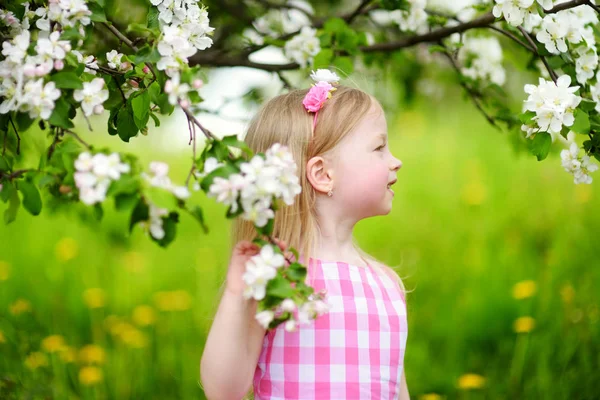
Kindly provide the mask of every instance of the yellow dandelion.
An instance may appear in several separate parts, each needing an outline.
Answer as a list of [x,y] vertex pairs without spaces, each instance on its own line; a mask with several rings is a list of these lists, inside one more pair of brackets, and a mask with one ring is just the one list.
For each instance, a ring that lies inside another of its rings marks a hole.
[[535,325],[535,321],[532,317],[526,316],[525,317],[521,317],[517,319],[514,323],[513,328],[516,333],[527,333],[534,329]]
[[177,291],[163,292],[159,292],[155,294],[154,299],[158,309],[162,311],[181,311],[188,310],[191,306],[192,299],[190,295],[186,291],[182,290],[175,290]]
[[486,383],[486,379],[480,375],[476,374],[464,374],[459,378],[458,383],[458,388],[467,390],[471,389],[478,389],[483,387]]
[[32,370],[34,370],[40,367],[47,366],[48,366],[48,358],[46,354],[39,352],[31,352],[26,358],[24,362],[25,366]]
[[18,299],[13,303],[11,304],[9,308],[10,312],[14,315],[18,315],[22,314],[26,312],[31,312],[32,309],[31,304],[28,300],[22,299]]
[[63,337],[59,335],[51,335],[42,340],[42,348],[49,353],[53,353],[61,351],[65,348],[66,344]]
[[131,251],[124,254],[122,260],[124,267],[129,271],[136,273],[142,272],[145,268],[146,260],[143,253]]
[[72,363],[76,361],[77,357],[77,351],[73,348],[69,346],[66,346],[60,351],[59,355],[60,359],[65,363]]
[[55,254],[58,261],[65,262],[70,261],[76,257],[78,253],[78,243],[72,238],[66,237],[58,241],[55,248]]
[[571,284],[566,284],[561,288],[560,293],[562,299],[564,303],[569,304],[572,302],[575,294],[575,291]]
[[130,330],[135,329],[130,323],[122,321],[118,321],[113,324],[110,329],[110,333],[114,336],[120,337],[121,336],[126,332]]
[[86,290],[85,290],[83,294],[84,300],[87,306],[92,309],[105,307],[106,301],[106,296],[104,291],[100,288],[91,288]]
[[81,363],[86,364],[104,364],[106,358],[106,354],[103,348],[99,346],[94,344],[90,344],[83,347],[79,350],[79,359]]
[[156,320],[156,316],[153,308],[147,305],[140,305],[134,309],[132,318],[135,323],[139,326],[146,326],[154,324]]
[[5,281],[9,279],[10,275],[10,265],[5,261],[1,261],[0,259],[0,281]]
[[6,343],[6,339],[3,332],[0,329],[0,344]]
[[430,393],[426,394],[419,396],[419,400],[441,400],[442,398],[441,396],[435,393]]
[[145,334],[137,329],[133,328],[125,331],[120,335],[122,341],[128,346],[134,348],[143,348],[147,346],[148,340]]
[[103,374],[101,369],[97,367],[93,366],[85,366],[80,369],[79,374],[79,381],[84,385],[89,386],[94,385],[100,383],[103,379]]
[[516,283],[513,288],[513,297],[516,299],[523,299],[528,298],[532,296],[536,293],[537,289],[537,285],[535,281],[531,280],[527,280]]
[[475,180],[470,182],[463,186],[462,191],[462,199],[465,204],[474,206],[483,204],[487,197],[487,190],[483,183],[479,180]]

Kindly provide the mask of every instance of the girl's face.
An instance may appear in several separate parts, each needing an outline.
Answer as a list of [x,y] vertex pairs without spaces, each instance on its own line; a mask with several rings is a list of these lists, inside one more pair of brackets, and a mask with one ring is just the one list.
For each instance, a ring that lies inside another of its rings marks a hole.
[[390,187],[396,180],[396,172],[402,167],[402,162],[393,156],[388,147],[387,125],[384,113],[380,105],[374,99],[371,108],[354,129],[338,145],[334,151],[333,170],[333,194],[332,198],[339,206],[341,210],[345,210],[357,220],[371,216],[388,214],[391,210],[394,193]]

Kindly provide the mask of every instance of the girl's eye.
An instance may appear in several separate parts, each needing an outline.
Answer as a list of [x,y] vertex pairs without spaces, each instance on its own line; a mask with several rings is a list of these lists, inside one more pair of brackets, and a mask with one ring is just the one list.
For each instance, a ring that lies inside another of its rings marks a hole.
[[376,151],[380,151],[384,149],[386,145],[387,144],[384,144],[380,146],[375,149]]

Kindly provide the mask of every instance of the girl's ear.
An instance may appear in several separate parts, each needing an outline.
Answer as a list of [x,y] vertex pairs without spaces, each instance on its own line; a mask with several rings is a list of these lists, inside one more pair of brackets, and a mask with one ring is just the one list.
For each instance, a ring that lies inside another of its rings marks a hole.
[[327,168],[326,161],[323,157],[317,156],[312,158],[307,162],[306,169],[306,175],[309,182],[317,192],[326,193],[333,189],[333,171]]

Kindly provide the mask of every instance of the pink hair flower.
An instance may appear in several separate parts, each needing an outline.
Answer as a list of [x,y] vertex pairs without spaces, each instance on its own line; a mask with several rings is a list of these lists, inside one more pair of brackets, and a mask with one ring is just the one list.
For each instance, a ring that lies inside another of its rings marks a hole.
[[304,107],[310,112],[318,112],[322,108],[325,101],[329,98],[331,98],[331,91],[336,90],[329,82],[321,81],[313,86],[306,95],[303,101]]

